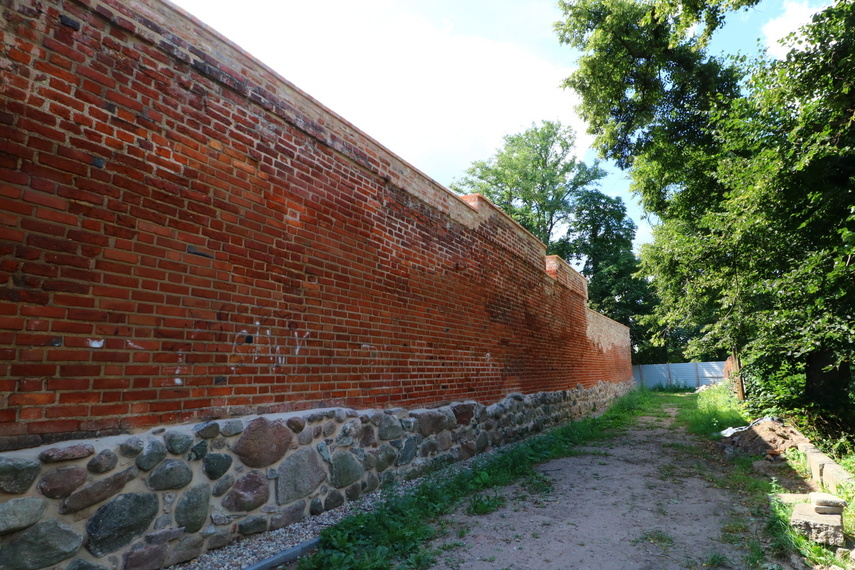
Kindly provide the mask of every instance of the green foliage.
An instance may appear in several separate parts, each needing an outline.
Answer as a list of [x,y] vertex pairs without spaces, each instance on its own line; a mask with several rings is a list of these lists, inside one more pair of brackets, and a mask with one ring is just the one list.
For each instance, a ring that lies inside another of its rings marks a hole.
[[720,432],[729,427],[739,427],[747,424],[747,420],[738,401],[734,395],[730,383],[721,382],[702,392],[698,395],[696,408],[681,409],[678,419],[690,433],[714,439],[720,438]]
[[573,203],[578,192],[597,182],[606,174],[597,164],[590,166],[575,159],[572,154],[576,136],[571,128],[552,121],[543,121],[539,126],[535,125],[521,133],[504,137],[504,145],[488,160],[474,162],[462,179],[454,182],[450,188],[461,193],[479,193],[486,197],[548,246],[549,254],[558,254],[559,244],[567,240],[567,226],[573,215]]
[[[556,26],[561,40],[583,51],[579,68],[566,83],[582,95],[582,113],[589,121],[603,155],[632,170],[633,186],[647,210],[660,218],[653,242],[642,249],[642,273],[650,275],[660,302],[646,322],[660,345],[686,339],[686,356],[705,359],[738,352],[744,364],[747,393],[754,409],[797,410],[825,421],[827,434],[855,433],[855,400],[852,393],[852,362],[855,352],[855,127],[855,3],[840,0],[816,15],[811,23],[789,39],[791,51],[785,60],[715,57],[705,50],[725,11],[753,5],[753,1],[580,0],[561,4],[566,19]],[[699,22],[704,26],[701,34],[684,33]]]
[[505,505],[505,499],[497,494],[491,495],[484,495],[477,493],[470,497],[468,505],[466,509],[467,514],[478,515],[488,514],[496,511]]

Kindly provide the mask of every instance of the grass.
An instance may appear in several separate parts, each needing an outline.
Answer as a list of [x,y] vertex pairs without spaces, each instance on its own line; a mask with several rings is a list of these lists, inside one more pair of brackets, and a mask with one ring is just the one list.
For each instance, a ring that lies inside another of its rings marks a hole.
[[717,439],[721,431],[729,427],[739,427],[748,424],[747,419],[740,407],[739,403],[731,391],[729,384],[723,382],[712,386],[699,394],[697,398],[697,405],[682,408],[678,417],[678,422],[686,427],[687,431],[693,434]]

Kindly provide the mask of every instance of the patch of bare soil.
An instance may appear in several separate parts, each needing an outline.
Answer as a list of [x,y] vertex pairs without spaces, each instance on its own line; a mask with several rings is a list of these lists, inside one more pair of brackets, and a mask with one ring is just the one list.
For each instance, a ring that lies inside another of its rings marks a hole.
[[[553,491],[546,493],[533,492],[521,483],[496,491],[506,499],[506,506],[488,515],[466,515],[466,504],[444,520],[447,534],[435,543],[441,553],[435,570],[535,569],[540,570],[592,569],[609,570],[681,570],[713,567],[741,569],[749,567],[746,557],[752,556],[750,541],[761,541],[763,521],[756,506],[744,505],[739,493],[714,484],[726,478],[728,466],[718,445],[697,440],[672,424],[677,410],[667,409],[668,417],[641,417],[635,430],[595,447],[580,447],[577,455],[542,464],[536,469],[552,481]],[[782,570],[807,568],[797,562],[777,562]],[[788,476],[776,467],[774,475],[777,479]]]
[[760,420],[743,431],[736,432],[729,436],[722,439],[722,445],[726,452],[738,452],[750,455],[764,455],[770,459],[781,456],[790,448],[802,443],[809,443],[808,439],[793,427],[776,420],[769,419],[764,421]]

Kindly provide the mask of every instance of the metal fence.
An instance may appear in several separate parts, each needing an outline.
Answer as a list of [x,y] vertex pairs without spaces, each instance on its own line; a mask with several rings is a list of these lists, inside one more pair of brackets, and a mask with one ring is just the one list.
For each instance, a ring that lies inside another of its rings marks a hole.
[[677,386],[698,387],[716,383],[724,378],[724,372],[725,361],[701,362],[657,364],[651,365],[633,365],[633,375],[637,384],[650,388],[658,386]]

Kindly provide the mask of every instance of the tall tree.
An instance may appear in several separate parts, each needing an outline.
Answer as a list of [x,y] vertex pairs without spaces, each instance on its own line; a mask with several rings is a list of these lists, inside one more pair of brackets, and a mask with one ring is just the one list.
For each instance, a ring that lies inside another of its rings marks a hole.
[[597,182],[606,174],[597,164],[589,166],[573,157],[575,134],[571,128],[563,126],[559,122],[543,121],[539,126],[534,124],[524,132],[504,137],[504,145],[487,161],[475,161],[462,178],[451,185],[452,189],[461,193],[481,193],[547,245],[549,254],[560,254],[561,244],[569,228],[568,224],[573,214],[573,200],[578,192]]
[[[579,69],[566,83],[582,95],[582,110],[594,130],[600,151],[629,169],[645,207],[662,220],[641,256],[662,300],[657,310],[657,323],[664,329],[698,330],[689,348],[695,354],[740,348],[746,357],[755,399],[782,406],[807,406],[829,410],[839,419],[853,416],[851,361],[855,353],[855,282],[853,252],[855,169],[855,3],[843,0],[816,16],[800,38],[791,37],[791,52],[785,61],[716,58],[705,53],[706,40],[721,22],[724,9],[753,5],[755,1],[723,0],[690,1],[580,0],[562,4],[567,18],[557,26],[561,39],[584,51]],[[706,24],[702,34],[685,33],[698,22]]]
[[649,313],[655,299],[646,280],[636,276],[638,261],[631,249],[636,229],[621,199],[608,196],[590,187],[605,175],[596,164],[590,167],[572,157],[575,136],[572,130],[555,122],[545,121],[519,134],[507,136],[503,147],[488,161],[476,161],[466,172],[464,178],[451,186],[458,192],[477,192],[484,195],[545,243],[549,254],[559,255],[570,262],[579,261],[583,263],[582,273],[589,278],[589,303],[591,307],[630,327],[635,359],[646,363],[650,358],[651,349],[645,341],[648,332],[638,315]]

